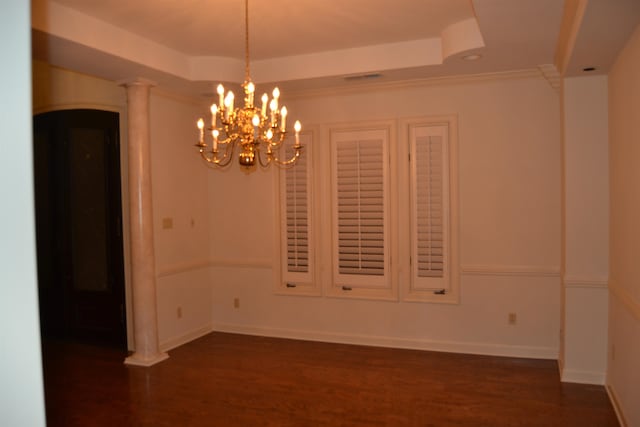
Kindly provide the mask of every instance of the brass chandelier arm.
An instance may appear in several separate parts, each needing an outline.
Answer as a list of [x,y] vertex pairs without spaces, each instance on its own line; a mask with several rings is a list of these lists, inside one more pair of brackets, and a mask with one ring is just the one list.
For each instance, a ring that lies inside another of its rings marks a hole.
[[261,166],[265,168],[269,166],[269,164],[274,163],[277,167],[283,168],[292,167],[297,161],[301,154],[302,146],[295,146],[293,147],[295,151],[291,158],[285,160],[281,160],[277,157],[273,151],[268,151],[266,154],[266,162],[263,157],[259,150],[258,154],[258,158]]
[[293,155],[290,159],[282,161],[281,161],[277,158],[273,157],[272,161],[278,166],[281,167],[290,167],[294,165],[300,156],[301,154],[302,146],[298,146],[300,147],[294,147],[295,151]]
[[201,157],[207,162],[207,165],[218,167],[224,167],[228,165],[232,160],[235,148],[235,144],[231,144],[226,146],[223,156],[220,159],[218,156],[218,151],[211,151],[211,156],[208,156],[203,147],[200,150]]
[[267,156],[267,160],[265,161],[263,160],[263,156],[261,152],[261,150],[257,150],[257,153],[256,153],[261,167],[266,168],[269,166],[272,160],[272,158],[268,153]]

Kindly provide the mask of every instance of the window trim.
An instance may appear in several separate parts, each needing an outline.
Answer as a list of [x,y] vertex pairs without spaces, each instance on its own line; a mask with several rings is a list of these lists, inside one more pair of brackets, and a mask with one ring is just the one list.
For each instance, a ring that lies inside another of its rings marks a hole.
[[[327,131],[329,144],[327,165],[330,171],[331,178],[323,194],[324,207],[323,216],[330,219],[325,225],[322,235],[330,236],[326,249],[323,253],[329,263],[328,273],[325,277],[324,284],[325,295],[348,298],[385,300],[398,301],[398,287],[397,272],[394,263],[396,247],[396,232],[395,228],[397,213],[397,199],[393,177],[396,175],[396,120],[361,122],[329,125]],[[366,286],[368,276],[355,277],[354,280],[347,280],[337,272],[337,226],[335,190],[336,182],[336,143],[335,134],[353,132],[384,132],[383,144],[384,204],[384,211],[385,271],[382,281],[382,285],[372,286]]]
[[[460,300],[459,243],[459,214],[458,153],[457,115],[448,115],[444,116],[426,116],[401,120],[402,138],[403,142],[399,148],[399,155],[402,160],[400,188],[411,189],[400,193],[400,204],[407,207],[408,221],[401,221],[399,233],[399,240],[405,242],[412,242],[399,248],[402,263],[400,279],[401,284],[400,288],[401,300],[408,302],[432,302],[458,304]],[[413,178],[412,173],[413,165],[409,158],[411,150],[411,129],[425,126],[446,126],[448,131],[447,137],[448,141],[449,221],[449,243],[447,252],[449,269],[449,289],[443,294],[434,293],[437,289],[428,289],[415,286],[414,271],[410,260],[413,254],[415,221],[413,215],[414,191],[412,182]]]

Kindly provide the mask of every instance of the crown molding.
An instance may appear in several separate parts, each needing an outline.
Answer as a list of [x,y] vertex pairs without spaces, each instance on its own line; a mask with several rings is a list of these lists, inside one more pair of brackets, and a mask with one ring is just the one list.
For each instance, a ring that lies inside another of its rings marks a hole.
[[339,95],[348,95],[365,93],[373,91],[387,91],[436,86],[471,84],[484,82],[523,79],[541,78],[541,73],[539,69],[525,69],[491,73],[433,77],[397,81],[362,84],[355,86],[346,86],[305,90],[287,90],[287,98],[292,99],[323,97]]
[[561,82],[561,76],[555,65],[551,64],[538,65],[538,69],[542,75],[556,92],[556,93],[560,94]]

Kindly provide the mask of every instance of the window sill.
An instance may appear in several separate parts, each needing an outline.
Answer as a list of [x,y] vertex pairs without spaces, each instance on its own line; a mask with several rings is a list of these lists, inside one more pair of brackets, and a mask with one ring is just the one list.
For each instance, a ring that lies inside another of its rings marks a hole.
[[369,288],[351,287],[350,289],[346,289],[342,286],[334,285],[326,288],[326,295],[332,297],[350,299],[363,299],[368,300],[391,301],[397,302],[398,298],[397,289],[393,288],[379,288],[377,289]]

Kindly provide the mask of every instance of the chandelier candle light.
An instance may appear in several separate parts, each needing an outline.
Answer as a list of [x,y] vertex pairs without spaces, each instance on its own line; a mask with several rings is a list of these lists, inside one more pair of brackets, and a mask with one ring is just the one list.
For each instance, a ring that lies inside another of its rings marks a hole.
[[[210,106],[211,117],[210,124],[206,126],[204,119],[200,118],[197,123],[199,138],[197,146],[202,157],[208,164],[224,168],[231,162],[235,149],[239,145],[238,159],[241,166],[249,168],[254,166],[257,158],[262,168],[274,163],[279,166],[291,166],[298,160],[302,147],[299,138],[301,127],[299,120],[294,123],[295,137],[294,152],[290,158],[282,159],[279,155],[284,154],[283,143],[288,132],[286,126],[287,110],[285,106],[279,107],[280,90],[276,87],[273,91],[271,101],[266,93],[262,95],[260,109],[255,105],[254,100],[256,88],[250,77],[249,64],[248,0],[245,0],[245,80],[242,86],[245,95],[243,107],[234,108],[235,95],[229,90],[226,95],[222,84],[217,85],[218,103]],[[208,145],[205,141],[205,133],[211,137],[211,150],[208,150]]]

